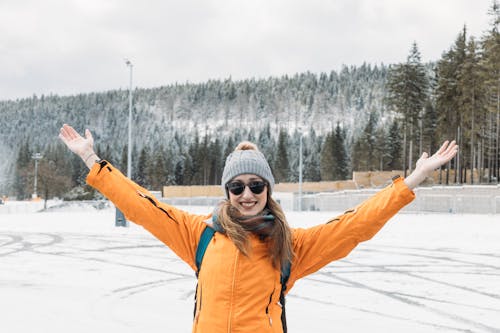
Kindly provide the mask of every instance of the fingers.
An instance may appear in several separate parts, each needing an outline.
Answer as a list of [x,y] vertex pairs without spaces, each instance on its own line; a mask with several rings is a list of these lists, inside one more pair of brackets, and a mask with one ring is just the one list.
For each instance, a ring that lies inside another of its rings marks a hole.
[[60,130],[60,136],[63,136],[66,140],[70,140],[75,138],[76,136],[75,134],[76,132],[72,127],[66,124],[63,124],[63,126]]
[[[449,161],[457,154],[459,146],[457,145],[455,139],[445,146],[443,143],[443,145],[440,149],[437,154],[437,156],[443,159],[443,164],[448,162]],[[448,141],[444,142],[447,143],[447,142]]]
[[458,145],[457,145],[455,140],[454,140],[450,142],[447,140],[446,140],[435,154],[436,155],[443,155],[445,156],[450,154],[457,150],[458,150]]
[[448,146],[449,141],[447,140],[446,140],[435,154],[441,154],[445,151]]
[[64,138],[68,137],[68,136],[67,132],[65,128],[68,125],[64,124],[63,127],[60,128],[60,132],[59,137],[63,138],[64,136]]
[[59,137],[66,145],[70,139],[70,135],[65,127],[69,125],[64,124],[62,128],[60,130]]
[[458,145],[456,143],[454,139],[453,141],[451,141],[444,151],[441,152],[441,154],[446,156],[452,153],[458,149]]
[[86,129],[85,132],[85,138],[93,141],[93,138],[91,133],[89,129]]
[[[61,132],[58,136],[63,142],[63,143],[67,144],[67,140],[66,139],[62,133]],[[61,130],[62,132],[62,129]]]
[[72,126],[65,124],[63,127],[68,135],[70,139],[74,139],[79,137],[80,135],[78,133]]
[[62,128],[61,126],[59,137],[65,142],[68,142],[75,139],[80,138],[81,136],[73,127],[67,124],[63,124]]
[[452,142],[448,148],[444,153],[446,157],[450,160],[457,154],[459,146],[454,142],[456,141],[452,141]]

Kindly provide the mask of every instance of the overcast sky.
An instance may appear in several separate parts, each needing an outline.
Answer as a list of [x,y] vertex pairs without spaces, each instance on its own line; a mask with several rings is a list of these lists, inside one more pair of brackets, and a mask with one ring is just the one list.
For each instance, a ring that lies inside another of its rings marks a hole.
[[342,65],[360,65],[365,61],[372,64],[404,62],[412,42],[417,41],[424,61],[437,60],[451,45],[465,23],[471,35],[480,38],[489,26],[488,10],[491,0],[224,0],[157,0],[153,1],[111,0],[0,0],[0,100],[13,99],[51,93],[63,95],[128,88],[129,74],[123,58],[129,58],[134,64],[134,87],[154,87],[173,83],[196,82],[230,77],[234,80],[254,77],[259,78],[308,71],[316,73],[340,69]]

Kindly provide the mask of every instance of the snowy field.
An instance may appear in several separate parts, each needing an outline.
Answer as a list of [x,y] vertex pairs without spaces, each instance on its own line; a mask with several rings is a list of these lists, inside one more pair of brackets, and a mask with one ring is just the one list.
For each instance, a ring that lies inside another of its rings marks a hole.
[[[193,272],[168,249],[139,227],[114,228],[114,209],[95,210],[89,207],[75,209],[67,208],[40,213],[0,214],[0,332],[72,333],[83,332],[101,333],[162,332],[191,332],[193,293],[196,283]],[[347,257],[298,282],[287,297],[289,332],[500,332],[500,215],[400,214],[393,218],[375,238],[359,246]],[[337,213],[315,212],[288,212],[290,225],[305,227],[324,222]],[[186,210],[205,214],[211,211],[211,207],[182,207]]]

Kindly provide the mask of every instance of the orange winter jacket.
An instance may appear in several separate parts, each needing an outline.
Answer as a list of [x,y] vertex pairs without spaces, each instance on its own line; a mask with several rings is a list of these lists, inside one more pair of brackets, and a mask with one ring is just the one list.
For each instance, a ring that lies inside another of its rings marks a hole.
[[[253,235],[250,240],[251,248],[250,256],[244,256],[227,236],[216,232],[206,251],[198,278],[197,305],[192,331],[200,333],[239,332],[283,332],[281,321],[280,290],[280,270],[274,269],[267,255],[266,244]],[[308,229],[292,228],[294,256],[287,286],[287,293],[297,280],[318,270],[332,261],[346,256],[358,243],[372,238],[393,215],[415,198],[413,193],[399,177],[393,183],[357,207],[326,223]],[[194,215],[160,202],[146,190],[125,177],[121,172],[106,161],[94,165],[87,177],[87,182],[109,199],[123,212],[126,218],[142,226],[164,243],[192,268],[196,270],[195,253],[202,233],[210,216]]]

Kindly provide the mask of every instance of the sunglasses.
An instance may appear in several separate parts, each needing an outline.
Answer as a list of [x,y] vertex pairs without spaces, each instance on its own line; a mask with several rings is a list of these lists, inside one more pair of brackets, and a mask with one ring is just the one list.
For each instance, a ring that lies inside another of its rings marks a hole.
[[247,184],[242,183],[244,182],[238,181],[234,181],[236,182],[231,182],[226,185],[227,190],[229,190],[232,194],[237,195],[239,195],[244,192],[246,186],[247,187],[248,186],[252,193],[257,194],[258,194],[262,193],[267,185],[267,183],[263,181],[253,181]]

